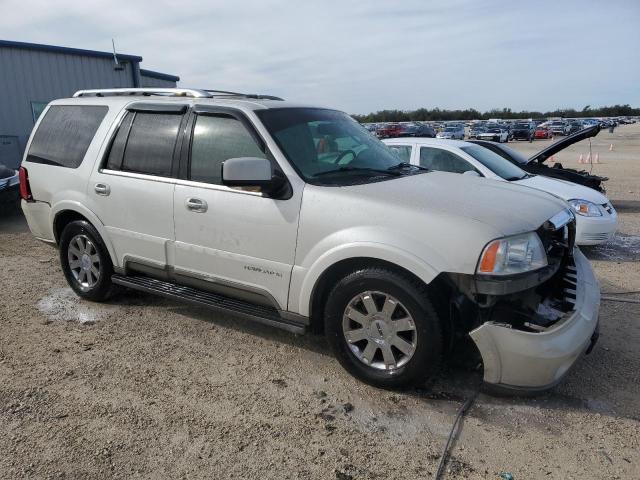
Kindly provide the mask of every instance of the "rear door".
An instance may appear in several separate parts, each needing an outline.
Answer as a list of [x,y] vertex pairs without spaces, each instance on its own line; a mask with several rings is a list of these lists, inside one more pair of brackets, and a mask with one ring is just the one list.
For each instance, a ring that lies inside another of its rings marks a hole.
[[180,149],[179,140],[184,126],[186,106],[173,104],[156,105],[152,104],[133,104],[124,114],[101,166],[94,171],[88,186],[88,195],[93,203],[92,208],[107,229],[120,265],[133,267],[143,271],[151,269],[153,274],[166,270],[173,247],[174,234],[173,213],[173,195],[178,168],[177,156]]
[[298,221],[303,190],[294,190],[291,198],[283,200],[266,197],[257,189],[226,188],[221,181],[221,163],[230,158],[243,157],[269,158],[276,167],[276,162],[263,140],[243,113],[233,108],[196,107],[187,128],[190,133],[190,141],[185,140],[182,161],[184,168],[175,189],[174,202],[175,230],[175,274],[179,281],[277,308],[286,309],[290,277],[294,262]]

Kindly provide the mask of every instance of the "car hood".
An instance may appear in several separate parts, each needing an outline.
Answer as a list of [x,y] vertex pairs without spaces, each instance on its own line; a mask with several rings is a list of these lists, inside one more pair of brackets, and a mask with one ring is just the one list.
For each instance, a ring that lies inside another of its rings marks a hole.
[[600,126],[596,125],[594,126],[585,128],[556,142],[529,158],[528,163],[536,162],[541,163],[553,155],[573,144],[585,139],[596,136],[600,130]]
[[542,175],[534,175],[521,180],[511,182],[511,183],[538,189],[552,194],[565,200],[580,199],[601,205],[608,202],[608,199],[603,195],[595,190],[585,186],[570,182],[558,179],[546,177]]
[[[429,172],[372,183],[340,187],[332,187],[306,184],[304,192],[299,224],[299,238],[295,261],[303,268],[310,268],[314,261],[328,252],[338,251],[349,245],[362,245],[356,250],[359,256],[377,256],[380,250],[393,251],[402,258],[412,256],[431,266],[434,272],[456,272],[470,274],[474,273],[481,250],[493,239],[536,230],[546,221],[559,212],[568,209],[566,202],[539,190],[513,185],[508,182],[444,172]],[[378,257],[393,262],[399,257],[383,257]]]
[[537,229],[548,219],[567,206],[564,202],[538,190],[526,188],[506,182],[453,173],[432,171],[422,174],[412,175],[392,180],[338,188],[349,195],[366,197],[374,202],[394,209],[412,209],[417,215],[417,222],[420,214],[433,212],[459,217],[465,217],[487,225],[504,235],[509,235]]

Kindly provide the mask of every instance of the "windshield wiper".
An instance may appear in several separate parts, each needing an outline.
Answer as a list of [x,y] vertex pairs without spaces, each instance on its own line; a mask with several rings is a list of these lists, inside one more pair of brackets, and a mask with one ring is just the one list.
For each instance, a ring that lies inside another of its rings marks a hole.
[[387,175],[398,176],[402,174],[399,172],[391,171],[383,169],[379,169],[364,167],[360,167],[344,166],[337,169],[320,172],[313,175],[313,177],[318,177],[333,174],[345,172],[359,172],[369,174],[382,174]]
[[425,171],[431,170],[424,166],[411,164],[407,162],[402,162],[388,168],[387,171],[395,171],[404,169],[409,168],[413,168]]

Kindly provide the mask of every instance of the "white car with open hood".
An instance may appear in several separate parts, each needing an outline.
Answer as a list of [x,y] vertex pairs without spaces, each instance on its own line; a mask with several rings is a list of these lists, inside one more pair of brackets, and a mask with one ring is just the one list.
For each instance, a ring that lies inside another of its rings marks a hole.
[[74,98],[51,102],[34,127],[20,171],[22,207],[33,235],[58,247],[62,269],[70,286],[82,298],[101,302],[121,287],[141,290],[240,315],[294,332],[323,331],[340,363],[355,376],[378,387],[394,388],[421,383],[434,374],[455,345],[476,343],[469,351],[484,363],[484,380],[493,386],[535,391],[556,384],[597,338],[599,287],[587,259],[574,246],[575,218],[565,202],[546,193],[503,182],[430,171],[400,162],[393,152],[343,112],[293,104],[274,97],[185,89],[79,91]]
[[434,170],[480,176],[540,190],[550,193],[568,202],[576,216],[576,245],[594,245],[609,241],[617,230],[617,213],[607,197],[594,189],[568,181],[539,175],[530,174],[483,145],[468,142],[452,141],[436,141],[426,138],[384,140],[384,142],[397,152],[402,160]]

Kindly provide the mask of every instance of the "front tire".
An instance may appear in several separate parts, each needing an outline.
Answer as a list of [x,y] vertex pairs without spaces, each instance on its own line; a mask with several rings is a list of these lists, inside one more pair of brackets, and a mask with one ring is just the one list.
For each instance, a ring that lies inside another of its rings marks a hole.
[[69,223],[63,230],[60,241],[60,259],[63,272],[68,283],[78,296],[84,299],[99,302],[104,301],[110,297],[114,291],[114,286],[110,280],[113,273],[113,265],[106,247],[95,227],[85,220],[79,220]]
[[380,388],[393,389],[423,384],[439,370],[442,354],[442,337],[440,321],[430,301],[425,287],[409,277],[384,268],[365,268],[351,273],[338,282],[328,297],[325,309],[325,332],[336,358],[347,371],[357,378],[369,384]]

